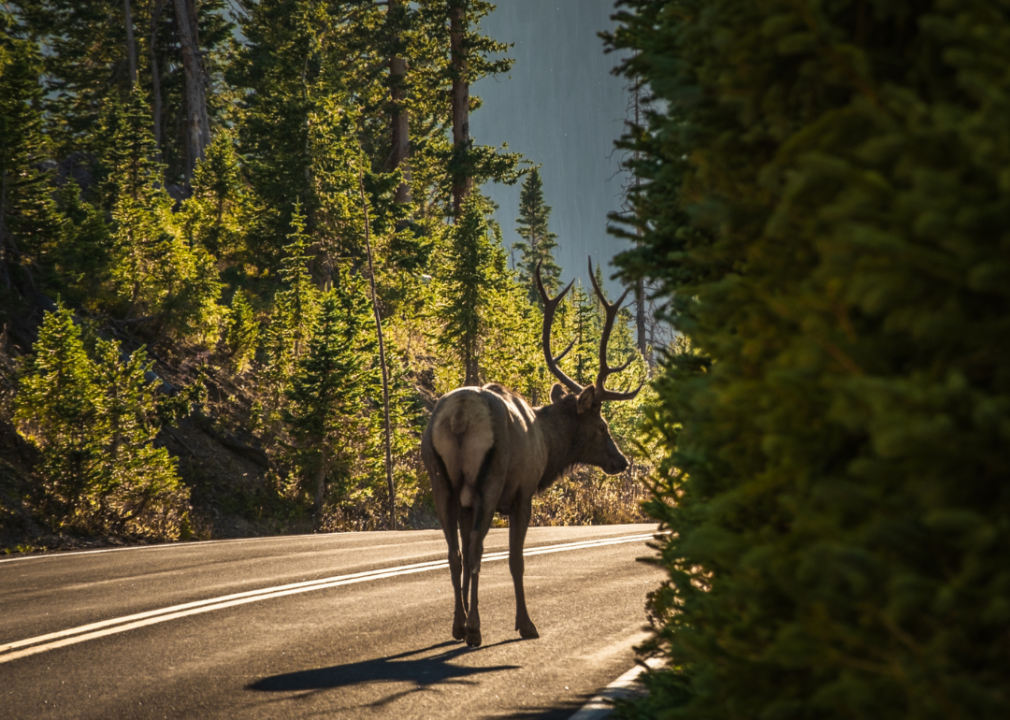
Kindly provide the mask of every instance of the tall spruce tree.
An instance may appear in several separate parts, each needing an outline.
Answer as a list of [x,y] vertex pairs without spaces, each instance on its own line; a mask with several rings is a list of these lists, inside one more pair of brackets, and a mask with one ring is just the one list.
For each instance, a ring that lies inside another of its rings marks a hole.
[[41,171],[38,166],[48,155],[48,142],[42,131],[42,117],[37,107],[42,97],[39,75],[42,62],[37,46],[29,39],[21,38],[12,17],[0,13],[0,284],[9,287],[11,266],[24,260],[27,272],[33,273],[30,266],[44,261],[53,248],[53,241],[61,221],[48,187],[49,173]]
[[35,353],[26,360],[19,382],[19,391],[16,397],[14,420],[20,434],[43,452],[41,466],[43,506],[46,515],[57,527],[63,520],[72,519],[82,511],[85,495],[93,479],[97,450],[92,434],[96,417],[95,367],[86,354],[80,330],[74,323],[73,314],[62,306],[54,313],[46,313],[33,349]]
[[170,456],[166,448],[153,445],[161,427],[155,394],[156,386],[145,378],[151,367],[142,348],[125,358],[117,342],[99,341],[96,352],[95,426],[90,429],[90,443],[95,449],[93,477],[86,495],[88,507],[86,528],[94,532],[177,539],[187,526],[188,490],[181,484],[176,467],[176,459]]
[[463,385],[478,385],[481,381],[481,358],[496,294],[507,280],[504,250],[490,239],[491,232],[486,215],[489,210],[483,196],[475,192],[466,197],[462,218],[452,230],[450,247],[440,291],[441,298],[435,314],[444,324],[437,342],[444,349],[455,355],[462,365]]
[[317,324],[305,352],[299,360],[286,393],[288,401],[284,414],[286,425],[296,441],[302,466],[315,477],[314,506],[317,513],[322,509],[327,487],[327,477],[335,468],[347,463],[361,419],[362,400],[365,386],[362,375],[364,356],[360,351],[369,318],[363,288],[344,272],[335,287],[321,297]]
[[650,697],[624,710],[626,718],[992,718],[1010,715],[1006,679],[1010,674],[1010,486],[1010,372],[1010,298],[1007,291],[1010,141],[1006,99],[1010,94],[1010,10],[1003,4],[944,2],[795,3],[724,0],[710,3],[627,1],[611,45],[635,51],[623,70],[648,82],[658,109],[625,142],[642,154],[632,167],[643,181],[634,199],[641,246],[619,257],[627,280],[654,278],[674,326],[687,335],[693,349],[670,356],[657,383],[660,400],[651,423],[669,451],[649,510],[670,530],[659,556],[670,576],[649,602],[656,624],[653,646],[667,653],[669,667],[649,676]]
[[554,261],[553,251],[557,247],[556,234],[549,230],[549,219],[552,208],[544,203],[542,180],[538,168],[533,168],[526,177],[521,186],[519,210],[520,215],[516,222],[516,230],[522,239],[512,244],[513,251],[518,250],[520,254],[516,267],[520,284],[526,287],[529,301],[542,306],[535,280],[535,272],[539,263],[541,270],[541,276],[545,287],[552,295],[558,288],[562,268]]
[[113,139],[105,155],[105,163],[110,167],[109,184],[112,205],[113,233],[111,276],[121,303],[121,311],[126,319],[148,318],[155,326],[202,340],[215,340],[216,326],[221,312],[216,304],[221,288],[213,258],[202,246],[188,247],[183,240],[172,211],[172,202],[161,182],[161,165],[153,157],[156,151],[149,125],[148,108],[143,91],[138,89],[131,93],[128,105],[124,107],[113,99],[107,123],[114,128]]

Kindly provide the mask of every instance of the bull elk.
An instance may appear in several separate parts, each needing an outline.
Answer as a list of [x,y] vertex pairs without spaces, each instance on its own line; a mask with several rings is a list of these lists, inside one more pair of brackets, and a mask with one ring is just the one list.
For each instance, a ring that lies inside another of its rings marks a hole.
[[535,276],[544,306],[542,345],[548,367],[561,383],[553,385],[550,404],[533,409],[523,398],[498,384],[454,389],[438,400],[422,438],[422,457],[430,477],[437,513],[446,539],[455,603],[452,636],[474,647],[482,643],[478,605],[478,582],[485,540],[495,511],[509,514],[509,563],[516,599],[516,629],[524,639],[540,637],[526,610],[523,582],[523,544],[530,520],[533,495],[546,489],[574,465],[593,465],[612,475],[625,471],[629,464],[611,436],[600,409],[604,401],[633,399],[642,387],[630,392],[617,392],[604,388],[608,375],[623,370],[629,363],[613,369],[607,364],[607,346],[617,313],[627,292],[615,303],[608,303],[596,281],[590,259],[590,277],[606,313],[599,354],[600,366],[595,383],[585,388],[570,378],[557,365],[573,345],[554,358],[549,344],[555,309],[572,286],[572,282],[553,300],[545,290],[538,265]]

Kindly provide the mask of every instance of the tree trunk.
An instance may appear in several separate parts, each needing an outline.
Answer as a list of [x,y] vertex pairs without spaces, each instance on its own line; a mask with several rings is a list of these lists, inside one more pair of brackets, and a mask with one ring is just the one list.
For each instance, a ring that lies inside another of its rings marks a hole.
[[389,0],[387,13],[391,27],[393,55],[389,63],[391,113],[391,151],[388,169],[401,169],[404,180],[397,188],[395,198],[396,203],[405,203],[410,201],[410,168],[407,160],[409,152],[409,114],[405,103],[406,95],[405,81],[406,73],[406,60],[401,56],[402,48],[401,15],[405,9],[404,0]]
[[137,80],[137,69],[136,48],[134,38],[134,32],[130,2],[130,0],[124,0],[125,23],[127,40],[127,51],[131,90],[135,87]]
[[479,363],[475,353],[468,347],[464,359],[464,364],[465,376],[463,386],[480,386],[479,375]]
[[329,468],[329,459],[325,444],[321,449],[320,465],[317,474],[317,478],[314,501],[314,513],[318,516],[322,509],[325,497],[326,483],[326,478]]
[[[467,50],[464,46],[464,42],[467,23],[465,1],[450,10],[450,37],[452,74],[452,113],[454,156],[455,163],[461,163],[470,144],[469,127],[469,88],[466,76],[468,67]],[[472,185],[472,179],[464,172],[457,167],[452,178],[453,210],[455,218],[459,219],[463,202]]]
[[374,317],[376,324],[383,393],[385,468],[387,477],[388,507],[387,529],[396,530],[396,517],[395,486],[392,473],[390,405],[389,386],[389,375],[384,346],[381,318],[378,306],[373,256],[370,238],[369,216],[363,180],[363,172],[359,167],[359,187],[364,217],[364,236],[368,261],[370,291]]
[[155,141],[160,153],[162,138],[162,99],[159,68],[157,60],[157,23],[167,0],[158,0],[151,17],[150,28],[150,47],[152,82],[153,120],[153,125]]
[[187,115],[187,154],[186,185],[191,188],[192,184],[192,173],[198,159],[203,159],[205,149],[210,142],[210,131],[206,100],[206,83],[201,61],[195,16],[194,0],[174,0],[175,12],[183,59]]
[[6,289],[10,289],[11,284],[8,259],[6,233],[6,203],[8,170],[4,169],[0,175],[0,280],[2,280]]
[[645,295],[644,280],[640,277],[636,283],[635,289],[636,305],[636,317],[637,345],[642,356],[651,371],[651,361],[648,346],[646,314],[645,304],[646,300]]
[[[639,277],[635,285],[637,345],[646,364],[648,372],[652,373],[652,359],[648,348],[645,288],[643,278]],[[636,82],[634,90],[634,102],[635,128],[639,127],[641,118],[640,87]],[[640,187],[640,180],[636,171],[634,186],[637,193]],[[642,229],[639,225],[636,229],[636,235],[641,239]],[[634,156],[636,166],[640,155],[636,149]],[[639,239],[636,244],[641,245],[641,240]]]

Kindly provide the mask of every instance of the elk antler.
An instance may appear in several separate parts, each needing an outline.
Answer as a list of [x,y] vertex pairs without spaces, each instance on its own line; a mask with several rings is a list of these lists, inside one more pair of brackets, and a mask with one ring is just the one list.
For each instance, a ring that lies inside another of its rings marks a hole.
[[569,377],[559,368],[557,363],[574,347],[574,341],[556,358],[552,356],[550,345],[551,329],[555,311],[559,303],[571,288],[574,280],[567,285],[558,296],[552,299],[548,295],[543,284],[541,276],[541,260],[536,265],[535,275],[536,283],[544,305],[544,319],[542,339],[543,350],[548,367],[555,376],[571,391],[576,394],[580,394],[585,389]]
[[621,366],[614,368],[610,368],[607,361],[607,347],[615,319],[622,304],[630,289],[625,290],[624,294],[613,304],[608,303],[596,280],[590,256],[589,263],[589,274],[595,291],[605,311],[605,322],[601,337],[600,352],[600,366],[595,384],[598,402],[609,400],[629,400],[634,398],[645,384],[643,383],[633,391],[627,392],[610,391],[605,388],[605,381],[610,374],[624,370],[632,362],[633,356]]

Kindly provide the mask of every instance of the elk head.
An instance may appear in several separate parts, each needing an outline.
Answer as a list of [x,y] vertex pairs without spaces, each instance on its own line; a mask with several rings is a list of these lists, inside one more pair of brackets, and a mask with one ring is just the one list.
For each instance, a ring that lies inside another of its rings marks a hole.
[[538,263],[535,274],[537,286],[544,304],[544,318],[542,340],[544,354],[548,367],[561,383],[554,386],[551,392],[552,404],[565,419],[570,427],[570,442],[562,465],[586,464],[601,468],[606,474],[615,475],[627,469],[628,461],[614,441],[601,411],[603,401],[634,399],[643,385],[630,392],[619,392],[605,389],[606,377],[627,368],[632,359],[613,369],[607,362],[607,348],[613,325],[621,305],[627,295],[627,290],[615,303],[608,303],[596,280],[590,258],[589,273],[594,289],[605,311],[605,320],[601,338],[599,355],[600,363],[595,384],[584,387],[569,377],[557,365],[574,346],[574,341],[558,356],[553,356],[550,345],[552,323],[557,307],[572,286],[573,280],[554,298],[550,298],[543,284]]

